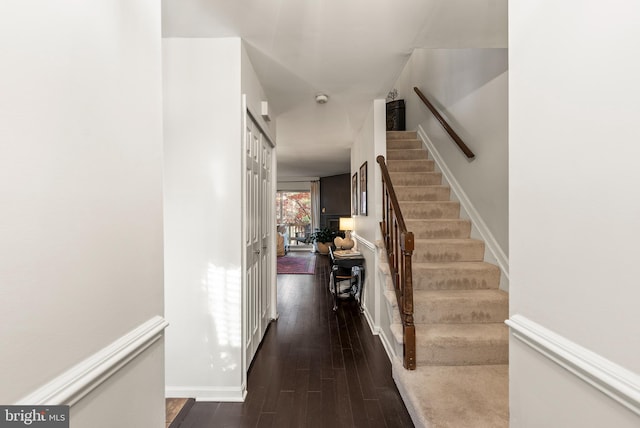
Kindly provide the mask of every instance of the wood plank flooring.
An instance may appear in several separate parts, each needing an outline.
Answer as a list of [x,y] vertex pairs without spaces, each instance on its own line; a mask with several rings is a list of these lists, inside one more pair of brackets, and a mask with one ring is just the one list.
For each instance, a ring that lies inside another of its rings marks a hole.
[[387,427],[391,428],[414,427],[391,377],[391,365],[378,337],[372,335],[366,321],[353,301],[341,301],[337,313],[332,312],[332,299],[327,287],[329,267],[328,257],[317,255],[315,275],[278,275],[278,305],[279,319],[271,323],[262,345],[257,354],[248,375],[248,394],[245,403],[196,402],[180,425],[180,428],[225,427],[278,427],[346,427]]
[[183,420],[186,415],[195,402],[193,398],[168,398],[165,400],[166,410],[166,421],[165,428],[178,428],[180,424]]

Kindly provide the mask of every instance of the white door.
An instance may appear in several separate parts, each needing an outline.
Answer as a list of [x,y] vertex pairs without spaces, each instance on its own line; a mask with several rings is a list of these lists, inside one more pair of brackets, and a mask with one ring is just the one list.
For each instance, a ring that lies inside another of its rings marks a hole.
[[270,242],[275,226],[272,216],[272,170],[271,166],[272,148],[270,143],[249,115],[247,115],[245,134],[245,254],[246,265],[245,276],[245,312],[244,321],[245,329],[244,333],[245,341],[245,363],[247,369],[251,362],[268,326],[271,301],[271,247]]
[[271,243],[274,238],[275,228],[275,222],[273,206],[274,202],[273,188],[272,159],[272,148],[271,144],[266,137],[262,135],[261,142],[262,146],[261,167],[261,185],[260,193],[261,209],[261,254],[260,252],[261,259],[260,268],[261,272],[260,297],[260,341],[262,339],[269,323],[271,314],[271,290],[272,266],[271,261],[272,251],[272,247]]

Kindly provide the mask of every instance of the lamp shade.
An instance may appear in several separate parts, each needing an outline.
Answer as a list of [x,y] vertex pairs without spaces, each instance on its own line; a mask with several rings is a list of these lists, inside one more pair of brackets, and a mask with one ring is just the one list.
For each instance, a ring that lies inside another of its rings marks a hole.
[[341,217],[339,220],[339,229],[345,231],[352,231],[354,228],[354,222],[353,218],[349,217]]

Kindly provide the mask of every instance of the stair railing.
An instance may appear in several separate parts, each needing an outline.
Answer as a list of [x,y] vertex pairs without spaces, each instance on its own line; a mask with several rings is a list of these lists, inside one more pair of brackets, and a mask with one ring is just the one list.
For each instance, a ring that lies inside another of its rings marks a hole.
[[414,86],[414,90],[418,96],[429,109],[445,130],[463,152],[468,159],[474,159],[475,155],[446,121],[429,101],[419,88],[415,87]]
[[411,259],[414,249],[414,234],[407,230],[385,161],[384,156],[380,155],[376,159],[380,166],[382,174],[383,190],[383,218],[380,224],[395,292],[402,322],[403,338],[403,366],[409,370],[416,370],[416,344],[414,318],[412,271]]

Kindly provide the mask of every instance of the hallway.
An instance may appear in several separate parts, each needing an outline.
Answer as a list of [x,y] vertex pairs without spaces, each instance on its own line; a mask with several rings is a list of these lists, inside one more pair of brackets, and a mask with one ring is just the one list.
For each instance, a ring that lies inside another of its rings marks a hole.
[[181,424],[179,428],[224,427],[388,427],[399,428],[413,425],[391,377],[391,365],[378,337],[372,335],[366,321],[353,301],[342,301],[336,315],[331,310],[332,301],[327,289],[329,266],[327,256],[316,256],[316,275],[278,275],[278,304],[279,320],[271,324],[248,374],[248,394],[244,403],[197,402]]

